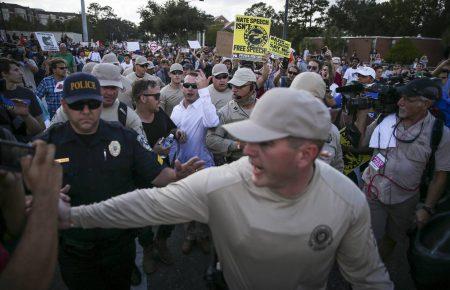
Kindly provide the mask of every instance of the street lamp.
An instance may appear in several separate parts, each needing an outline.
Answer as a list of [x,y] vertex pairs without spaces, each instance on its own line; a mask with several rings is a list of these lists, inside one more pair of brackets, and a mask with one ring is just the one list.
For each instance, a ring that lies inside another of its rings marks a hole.
[[286,0],[285,5],[284,21],[283,32],[283,39],[287,40],[288,26],[288,10],[289,0]]
[[84,42],[88,42],[89,41],[88,36],[87,23],[85,9],[85,5],[84,0],[81,0],[81,12],[82,24],[83,36],[83,40]]

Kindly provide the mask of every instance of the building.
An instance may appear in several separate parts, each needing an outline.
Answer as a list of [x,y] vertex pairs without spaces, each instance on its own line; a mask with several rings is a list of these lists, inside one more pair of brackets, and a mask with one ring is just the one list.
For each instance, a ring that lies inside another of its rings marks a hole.
[[[356,54],[361,61],[366,62],[370,61],[370,52],[375,49],[377,53],[380,53],[382,58],[386,56],[391,47],[398,41],[403,38],[406,38],[411,40],[422,55],[427,55],[429,61],[428,66],[436,66],[443,58],[445,49],[441,39],[437,38],[419,37],[397,37],[375,36],[358,36],[356,37],[341,37],[345,40],[346,44],[345,48],[343,52],[333,52],[333,54],[340,56],[347,56],[348,59],[356,50]],[[323,37],[310,37],[306,38],[314,46],[309,48],[310,50],[319,49],[324,46],[324,41]]]
[[31,23],[39,23],[43,25],[47,25],[49,21],[57,21],[64,22],[79,15],[75,13],[57,12],[50,12],[39,9],[31,8],[15,4],[8,3],[2,2],[0,4],[1,14],[3,21],[8,21],[14,17],[20,17],[27,21]]

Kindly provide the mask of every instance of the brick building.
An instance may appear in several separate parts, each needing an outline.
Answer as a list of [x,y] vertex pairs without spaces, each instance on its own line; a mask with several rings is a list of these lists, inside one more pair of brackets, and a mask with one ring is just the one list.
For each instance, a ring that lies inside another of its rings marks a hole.
[[45,11],[41,9],[36,9],[14,4],[1,2],[0,5],[1,13],[1,17],[3,21],[8,21],[14,17],[20,17],[29,22],[37,22],[43,25],[47,25],[49,21],[59,21],[63,22],[79,15],[75,13],[57,12],[51,12]]

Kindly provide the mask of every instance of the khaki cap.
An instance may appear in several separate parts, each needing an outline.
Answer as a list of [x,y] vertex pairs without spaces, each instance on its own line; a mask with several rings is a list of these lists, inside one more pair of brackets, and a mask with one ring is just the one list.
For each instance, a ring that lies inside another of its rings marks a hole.
[[310,92],[314,96],[321,99],[324,99],[326,91],[326,85],[322,78],[318,73],[312,72],[303,72],[296,76],[289,87],[298,90],[304,90]]
[[101,63],[107,63],[118,64],[120,63],[116,55],[117,54],[111,53],[109,53],[104,55],[101,61]]
[[322,103],[309,93],[305,91],[296,90],[289,88],[275,88],[266,92],[256,104],[251,114],[249,119],[241,121],[223,125],[223,128],[236,138],[245,142],[264,142],[287,137],[295,137],[313,140],[326,140],[328,139],[331,126],[330,113],[323,103]]
[[95,62],[87,62],[89,63],[85,63],[87,64],[83,66],[82,71],[82,72],[86,73],[90,73],[91,75],[93,68],[99,63]]
[[150,64],[149,63],[147,59],[145,56],[138,56],[136,59],[135,64],[140,65]]
[[114,86],[123,89],[123,86],[119,67],[109,63],[100,63],[95,66],[92,72],[93,75],[99,80],[100,86]]
[[221,63],[220,64],[216,64],[212,69],[212,75],[215,76],[219,75],[220,74],[228,74],[228,70],[226,65]]
[[248,68],[239,68],[235,73],[233,77],[228,83],[229,83],[236,86],[242,86],[247,83],[250,82],[256,82],[256,77],[252,70]]
[[182,65],[178,63],[175,63],[171,65],[170,68],[170,72],[177,71],[183,71],[183,69]]

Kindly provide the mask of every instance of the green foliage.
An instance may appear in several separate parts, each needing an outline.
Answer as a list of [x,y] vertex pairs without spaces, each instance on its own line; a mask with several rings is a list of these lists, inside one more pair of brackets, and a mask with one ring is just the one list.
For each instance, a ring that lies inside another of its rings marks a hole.
[[271,19],[271,34],[278,37],[282,37],[283,25],[283,13],[277,13],[273,7],[262,2],[259,2],[254,4],[250,7],[245,10],[244,15],[251,16],[269,18]]
[[205,33],[205,44],[209,46],[215,46],[216,42],[217,34],[218,30],[219,32],[223,27],[225,25],[221,24],[215,24],[208,26]]
[[420,57],[420,53],[414,44],[410,39],[402,38],[392,46],[388,53],[386,57],[386,61],[390,63],[399,63],[405,65],[411,64],[414,60],[416,58]]
[[180,43],[184,43],[187,40],[189,33],[195,33],[197,31],[205,31],[208,25],[212,23],[213,17],[198,9],[190,6],[188,2],[184,0],[169,0],[162,5],[157,4],[155,1],[149,0],[146,6],[139,11],[141,20],[140,25],[141,31],[155,36],[156,38],[161,39],[167,37],[174,39]]

